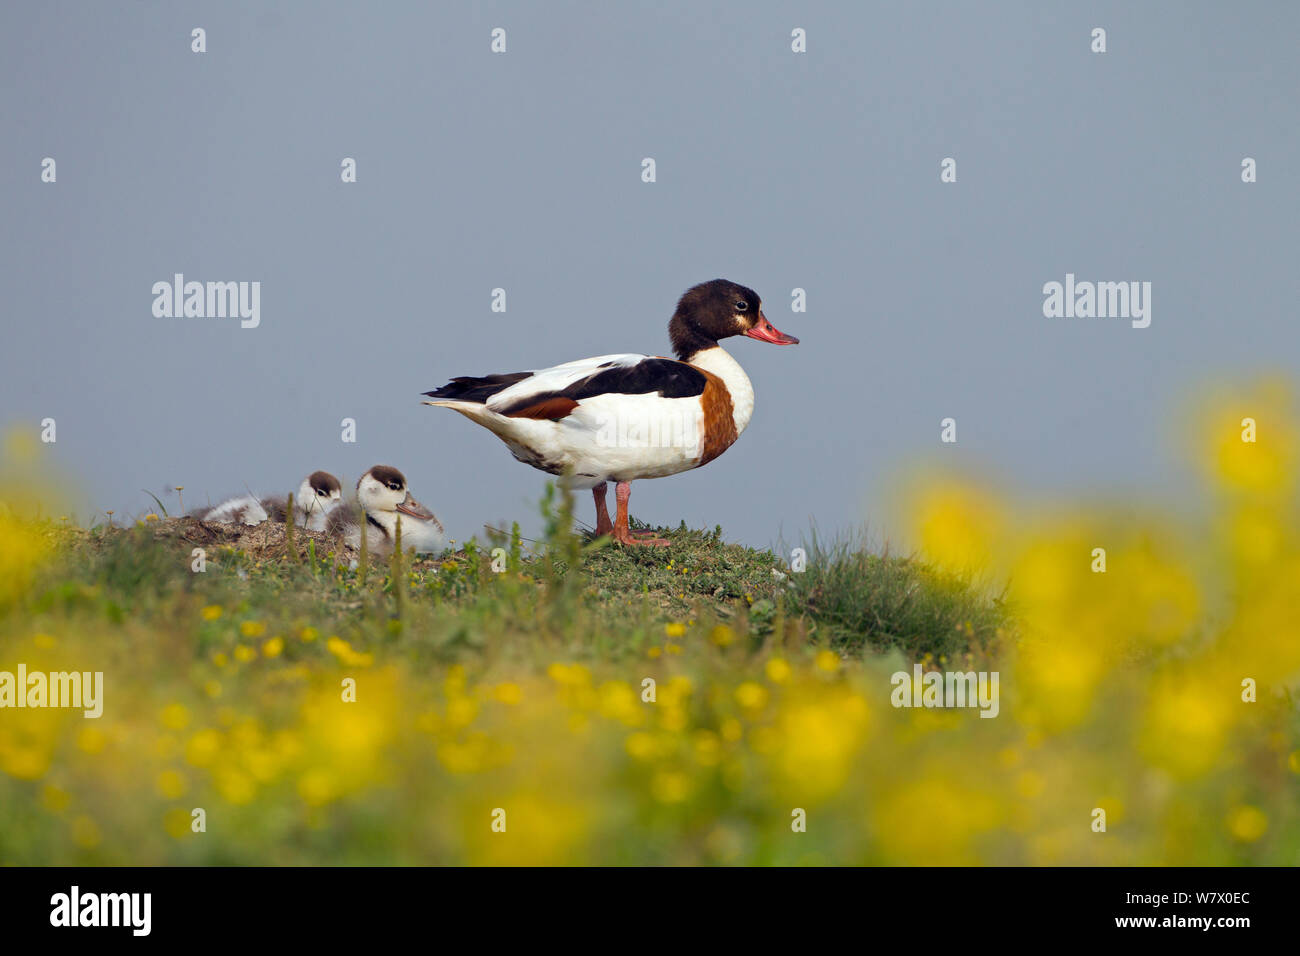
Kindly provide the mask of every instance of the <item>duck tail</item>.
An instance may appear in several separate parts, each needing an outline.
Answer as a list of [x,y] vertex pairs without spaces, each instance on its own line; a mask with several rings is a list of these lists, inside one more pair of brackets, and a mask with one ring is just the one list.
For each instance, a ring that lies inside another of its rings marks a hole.
[[440,388],[423,393],[427,397],[438,400],[424,403],[432,405],[447,405],[454,408],[454,403],[484,404],[489,398],[513,384],[531,376],[532,372],[518,372],[476,377],[463,376],[454,378],[447,384]]

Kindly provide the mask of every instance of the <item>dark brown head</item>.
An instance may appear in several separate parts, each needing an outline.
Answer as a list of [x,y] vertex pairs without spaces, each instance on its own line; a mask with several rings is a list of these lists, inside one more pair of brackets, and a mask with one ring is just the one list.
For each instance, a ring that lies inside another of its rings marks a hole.
[[362,475],[358,482],[358,490],[360,490],[363,483],[375,483],[395,492],[406,492],[406,480],[403,474],[397,469],[391,466],[383,465],[375,465]]
[[433,519],[433,514],[410,495],[404,475],[394,467],[376,464],[363,474],[357,485],[357,497],[367,515],[382,517],[385,513],[401,512],[412,517],[426,520]]
[[315,471],[308,477],[307,482],[311,489],[317,497],[329,499],[341,497],[341,485],[337,478],[331,474],[323,471]]
[[760,298],[752,289],[724,279],[716,279],[694,286],[682,295],[669,326],[670,338],[675,354],[683,361],[687,361],[698,352],[716,346],[719,340],[730,336],[743,335],[775,344],[798,344],[798,339],[780,332],[768,321],[762,311]]

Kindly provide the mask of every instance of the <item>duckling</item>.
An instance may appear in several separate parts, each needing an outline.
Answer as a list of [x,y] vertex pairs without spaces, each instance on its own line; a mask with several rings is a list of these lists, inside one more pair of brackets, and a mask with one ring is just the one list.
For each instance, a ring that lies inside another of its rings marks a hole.
[[[337,478],[328,472],[316,471],[304,479],[294,496],[294,522],[297,527],[312,531],[325,531],[328,515],[342,502],[341,484]],[[286,519],[287,501],[284,497],[277,497],[263,503],[272,520],[283,523]]]
[[195,509],[189,512],[189,516],[207,522],[234,523],[254,526],[267,521],[270,516],[266,503],[252,495],[242,495],[227,499],[215,507]]
[[357,511],[358,504],[365,517],[365,531],[368,549],[375,554],[391,554],[394,545],[399,517],[401,522],[401,537],[403,550],[414,548],[417,553],[434,553],[442,551],[446,543],[444,529],[434,514],[414,499],[409,492],[405,477],[398,469],[385,465],[376,465],[365,472],[358,481],[355,501],[346,506],[333,508],[326,520],[326,532],[343,539],[351,548],[360,549],[362,523]]

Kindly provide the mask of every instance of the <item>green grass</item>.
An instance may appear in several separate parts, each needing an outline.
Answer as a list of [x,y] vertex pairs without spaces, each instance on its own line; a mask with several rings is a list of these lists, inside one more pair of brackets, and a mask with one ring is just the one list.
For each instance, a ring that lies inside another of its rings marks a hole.
[[874,553],[852,540],[843,540],[822,548],[814,541],[807,568],[803,574],[791,575],[793,601],[800,611],[820,626],[819,633],[837,647],[851,653],[897,649],[910,659],[955,660],[967,654],[980,659],[995,655],[1010,621],[1002,593],[934,568],[918,560]]
[[639,655],[661,639],[665,622],[702,619],[735,626],[759,644],[775,635],[780,642],[832,648],[849,657],[896,649],[912,660],[988,656],[1009,619],[999,598],[967,582],[941,573],[915,559],[874,553],[847,541],[812,547],[805,571],[797,573],[772,552],[725,542],[721,529],[656,528],[673,543],[667,548],[621,547],[593,536],[568,534],[564,502],[547,498],[547,541],[525,543],[516,531],[438,558],[396,557],[350,569],[325,541],[301,531],[266,549],[217,548],[209,551],[207,572],[195,574],[183,519],[169,525],[59,532],[58,557],[31,606],[39,612],[93,612],[117,624],[129,618],[142,625],[163,625],[209,604],[239,608],[243,615],[266,622],[272,634],[307,622],[354,642],[398,644],[417,657],[454,662],[483,655],[485,647],[510,657],[536,657],[534,644],[580,657],[615,659]]

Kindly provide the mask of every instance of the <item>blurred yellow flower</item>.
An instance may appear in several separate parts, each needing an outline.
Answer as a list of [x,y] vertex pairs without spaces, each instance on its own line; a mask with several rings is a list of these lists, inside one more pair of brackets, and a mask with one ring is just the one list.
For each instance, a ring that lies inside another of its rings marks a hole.
[[649,733],[639,731],[631,734],[625,739],[625,747],[630,756],[640,760],[649,760],[655,755],[656,749],[654,739]]
[[192,766],[205,767],[210,765],[220,750],[221,746],[221,735],[215,730],[207,729],[193,734],[185,746],[185,758]]
[[784,660],[780,658],[770,658],[765,665],[765,672],[768,679],[774,683],[781,684],[789,680],[792,673],[790,665]]
[[998,504],[992,497],[970,485],[954,481],[941,481],[923,485],[909,509],[912,529],[924,553],[938,565],[960,572],[974,572],[989,566],[1002,534],[1003,520]]
[[736,701],[743,708],[747,710],[759,710],[767,703],[768,693],[766,688],[757,683],[751,681],[743,683],[736,688],[735,695]]
[[347,666],[368,667],[374,662],[373,654],[354,651],[348,642],[336,636],[331,636],[326,643],[327,650],[336,657],[339,662]]
[[1268,821],[1266,815],[1257,807],[1249,805],[1242,805],[1231,808],[1226,819],[1227,828],[1234,838],[1243,842],[1256,842],[1263,836],[1268,827]]
[[522,701],[522,691],[520,687],[517,683],[509,682],[505,682],[497,685],[494,689],[493,695],[496,700],[509,706],[516,706]]
[[1265,381],[1248,390],[1217,389],[1204,399],[1198,421],[1203,439],[1199,442],[1211,475],[1222,490],[1256,496],[1279,494],[1294,482],[1297,435],[1292,420],[1293,401],[1288,386],[1280,381]]
[[663,770],[656,773],[653,777],[651,783],[651,791],[655,799],[663,803],[680,803],[687,799],[691,790],[691,780],[686,774],[680,772]]
[[180,703],[173,703],[164,708],[160,715],[160,721],[164,727],[173,730],[182,730],[190,723],[190,715],[188,709]]
[[176,799],[182,796],[188,789],[188,782],[184,775],[174,770],[165,770],[159,773],[156,782],[157,791],[166,799]]

